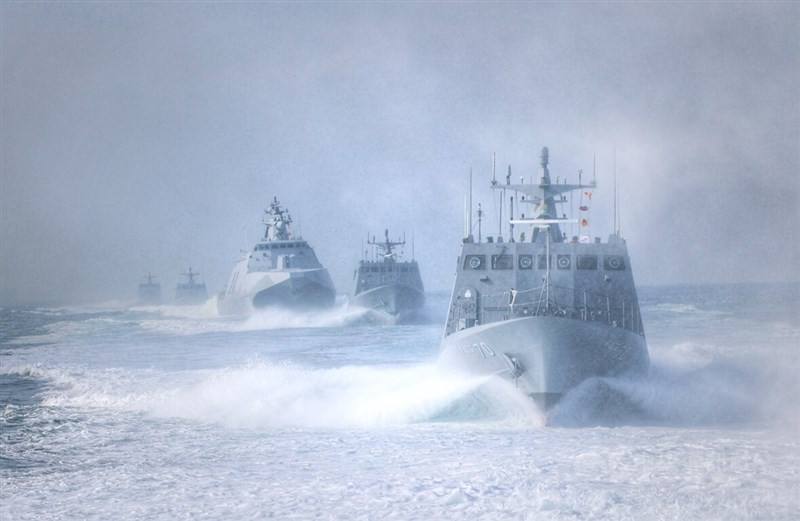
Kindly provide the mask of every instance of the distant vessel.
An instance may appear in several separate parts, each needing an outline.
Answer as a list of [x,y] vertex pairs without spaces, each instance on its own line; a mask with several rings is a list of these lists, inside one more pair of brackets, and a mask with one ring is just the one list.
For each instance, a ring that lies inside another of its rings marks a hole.
[[190,266],[188,271],[183,274],[187,279],[186,282],[176,284],[175,300],[176,304],[183,305],[194,305],[204,303],[208,300],[208,296],[205,283],[201,282],[195,282],[195,278],[199,276],[199,273],[193,272]]
[[220,312],[226,314],[246,314],[254,308],[266,308],[273,307],[306,310],[333,306],[335,299],[335,290],[328,272],[320,263],[310,245],[300,237],[293,234],[290,227],[292,220],[287,210],[283,208],[275,197],[269,209],[265,210],[265,235],[235,266],[225,290],[220,295],[218,301]]
[[156,305],[161,303],[161,287],[159,283],[154,281],[155,277],[153,277],[151,273],[148,273],[145,282],[140,283],[138,287],[138,303],[146,305]]
[[[552,181],[548,168],[548,149],[543,147],[541,158],[542,174],[539,183],[511,184],[510,166],[505,185],[497,182],[493,173],[492,188],[510,196],[509,240],[504,242],[502,234],[502,205],[498,237],[481,238],[481,210],[478,206],[478,240],[473,237],[471,203],[447,319],[442,346],[442,359],[474,374],[502,374],[544,407],[549,407],[574,386],[589,377],[645,373],[649,366],[649,357],[626,243],[619,233],[616,220],[616,198],[614,231],[606,243],[582,233],[568,242],[559,225],[570,223],[577,224],[580,230],[588,229],[588,218],[568,219],[556,211],[556,204],[569,202],[563,194],[580,191],[579,212],[588,212],[595,181],[583,185],[580,172],[578,185]],[[534,218],[514,218],[514,200],[519,204],[532,205]],[[524,226],[525,230],[515,237],[515,226]]]
[[405,245],[405,241],[390,241],[387,228],[384,242],[376,242],[374,237],[367,243],[375,248],[377,254],[372,260],[362,259],[355,273],[355,286],[351,303],[357,306],[379,310],[395,316],[410,316],[424,305],[424,290],[417,262],[413,258],[409,261],[400,261],[396,247]]

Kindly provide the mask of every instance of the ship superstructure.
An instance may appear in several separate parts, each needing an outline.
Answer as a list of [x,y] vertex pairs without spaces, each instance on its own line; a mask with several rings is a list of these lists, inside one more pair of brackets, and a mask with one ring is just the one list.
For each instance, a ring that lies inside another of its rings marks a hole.
[[[567,203],[566,194],[578,192],[580,199],[579,212],[586,211],[597,182],[583,183],[579,173],[579,183],[552,182],[548,166],[548,148],[543,148],[541,156],[541,176],[538,182],[512,184],[510,166],[505,185],[493,177],[491,187],[509,198],[508,241],[499,233],[494,237],[481,238],[479,209],[478,240],[472,235],[471,210],[462,247],[443,340],[443,359],[471,372],[504,375],[543,406],[548,407],[573,387],[589,377],[640,374],[649,368],[649,357],[626,243],[616,228],[606,241],[581,234],[568,239],[560,227],[572,224],[583,230],[588,224],[587,218],[569,219],[557,211],[557,205]],[[519,218],[514,215],[514,202],[523,212]]]
[[159,283],[155,281],[155,277],[150,273],[148,273],[144,282],[140,283],[138,287],[138,303],[145,305],[157,305],[161,303],[161,287]]
[[327,270],[321,265],[313,249],[306,240],[294,234],[291,228],[292,218],[275,197],[268,208],[262,221],[266,228],[264,236],[236,264],[226,287],[219,297],[219,309],[224,314],[246,314],[254,309],[271,307],[304,310],[333,306],[335,299],[335,290]]
[[386,229],[383,241],[376,241],[374,236],[366,242],[373,248],[371,260],[367,252],[354,273],[355,285],[351,304],[361,307],[374,309],[402,318],[410,317],[425,304],[424,289],[418,264],[414,258],[408,261],[402,260],[399,248],[406,244],[405,240],[390,241],[388,229]]
[[202,304],[208,300],[207,288],[204,282],[198,282],[199,273],[194,272],[190,266],[187,271],[182,274],[186,279],[184,282],[177,282],[175,293],[175,303],[181,305],[191,305]]

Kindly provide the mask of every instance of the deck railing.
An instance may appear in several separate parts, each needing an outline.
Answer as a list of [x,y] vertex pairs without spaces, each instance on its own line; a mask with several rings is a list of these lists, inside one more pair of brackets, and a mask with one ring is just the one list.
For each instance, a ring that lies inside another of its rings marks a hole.
[[[549,291],[543,286],[513,292],[509,290],[496,294],[480,295],[478,301],[457,298],[453,301],[448,319],[448,333],[482,324],[532,316],[553,316],[593,322],[602,322],[614,327],[619,327],[639,334],[643,334],[638,304],[635,300],[621,298],[602,293],[585,290],[576,294],[574,289],[550,284]],[[578,305],[565,305],[567,300]]]

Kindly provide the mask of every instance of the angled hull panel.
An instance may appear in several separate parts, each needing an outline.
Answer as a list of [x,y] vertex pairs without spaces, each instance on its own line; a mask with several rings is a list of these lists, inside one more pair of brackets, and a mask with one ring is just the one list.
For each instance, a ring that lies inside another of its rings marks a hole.
[[243,265],[239,278],[229,291],[221,295],[217,305],[222,314],[246,314],[255,309],[277,307],[299,310],[322,308],[332,306],[335,301],[335,290],[327,270],[323,268],[314,269],[266,272],[246,272]]

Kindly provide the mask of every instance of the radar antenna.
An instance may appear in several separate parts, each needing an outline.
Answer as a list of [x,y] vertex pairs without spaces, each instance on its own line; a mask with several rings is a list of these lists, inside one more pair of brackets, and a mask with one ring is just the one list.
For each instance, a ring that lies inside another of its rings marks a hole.
[[[523,218],[515,220],[512,208],[510,224],[531,225],[536,226],[531,240],[536,241],[540,231],[545,231],[553,242],[563,242],[563,237],[559,225],[576,222],[565,218],[560,218],[555,204],[566,203],[567,199],[562,195],[572,191],[597,188],[594,180],[588,184],[583,184],[581,179],[578,184],[562,183],[552,183],[549,170],[549,149],[543,146],[540,157],[540,164],[542,171],[539,184],[530,183],[508,184],[504,186],[497,184],[491,186],[492,189],[504,189],[514,191],[517,195],[517,202],[534,205],[534,219]],[[511,180],[509,175],[506,180]],[[518,194],[522,194],[521,198]]]
[[383,242],[376,241],[375,237],[368,241],[368,244],[376,247],[381,253],[385,261],[395,261],[397,255],[394,249],[397,246],[402,246],[406,244],[405,238],[402,240],[394,241],[390,241],[388,229],[385,229],[384,240]]

